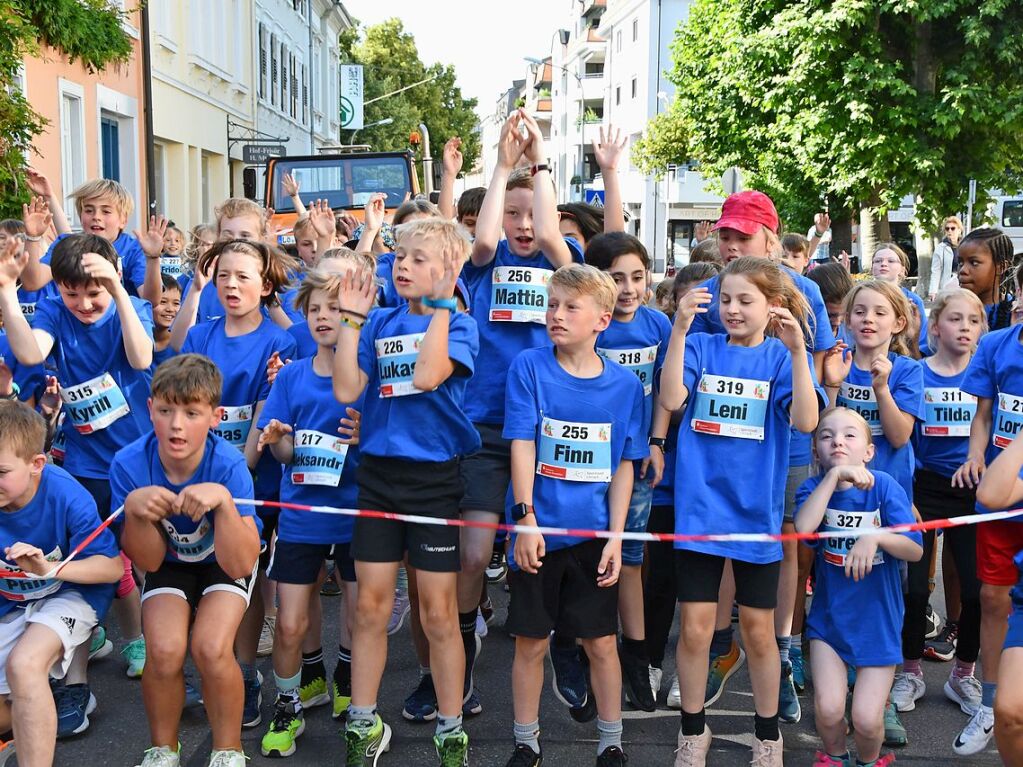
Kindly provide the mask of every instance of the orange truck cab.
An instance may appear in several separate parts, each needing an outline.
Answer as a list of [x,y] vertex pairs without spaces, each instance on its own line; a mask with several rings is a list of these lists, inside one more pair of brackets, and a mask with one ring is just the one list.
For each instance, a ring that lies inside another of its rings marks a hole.
[[293,227],[298,216],[291,200],[283,188],[283,176],[290,173],[299,184],[299,196],[307,205],[318,199],[326,199],[335,213],[348,212],[360,221],[364,219],[364,205],[376,191],[385,194],[388,217],[405,201],[415,196],[419,190],[411,152],[380,152],[360,151],[364,147],[353,147],[351,151],[315,155],[275,157],[268,161],[265,173],[264,206],[274,211],[270,224],[277,227],[279,245],[290,245],[295,243]]

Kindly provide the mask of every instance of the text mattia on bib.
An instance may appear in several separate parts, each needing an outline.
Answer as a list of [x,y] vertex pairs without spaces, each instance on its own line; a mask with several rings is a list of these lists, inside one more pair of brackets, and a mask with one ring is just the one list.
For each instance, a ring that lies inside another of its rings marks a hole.
[[997,419],[993,426],[993,432],[992,441],[995,446],[1004,449],[1013,441],[1023,428],[1023,397],[999,392],[998,397],[998,408]]
[[537,456],[537,474],[547,477],[584,482],[611,482],[611,423],[589,423],[567,422],[545,417],[542,421]]
[[414,371],[421,343],[426,333],[416,333],[399,336],[380,338],[375,341],[380,385],[380,398],[386,398],[419,394],[423,392],[413,385]]
[[168,539],[168,547],[171,554],[181,562],[190,563],[197,563],[207,559],[214,550],[215,539],[214,532],[207,515],[202,518],[193,532],[187,533],[181,533],[166,519],[160,520]]
[[[821,534],[826,536],[828,532],[842,532],[861,529],[876,529],[881,527],[881,518],[879,509],[868,511],[852,511],[827,508]],[[823,556],[826,562],[839,566],[844,566],[846,558],[858,539],[854,538],[825,538]],[[884,562],[883,552],[878,548],[873,559],[873,564],[877,565]]]
[[339,437],[313,430],[297,430],[294,439],[294,453],[292,464],[291,480],[294,485],[312,485],[338,487],[349,447]]
[[491,303],[489,317],[490,321],[531,322],[545,324],[547,303],[547,284],[553,272],[547,268],[499,266],[493,269]]
[[596,348],[597,353],[626,367],[636,374],[644,388],[644,396],[649,396],[652,392],[652,384],[657,353],[658,345],[631,349],[614,349]]
[[[57,592],[65,582],[57,578],[50,579],[18,577],[2,577],[0,581],[0,597],[16,602],[25,602],[40,599]],[[64,557],[59,546],[45,556],[46,562],[59,563]],[[0,566],[7,570],[22,572],[13,562],[9,564],[0,557]]]
[[237,448],[244,449],[252,424],[253,405],[232,406],[222,406],[221,424],[213,430],[216,434]]
[[75,429],[82,434],[89,434],[104,429],[131,411],[120,388],[108,372],[102,375],[77,385],[61,389],[61,397],[66,406],[68,415]]
[[864,418],[870,426],[871,434],[875,436],[883,435],[883,429],[881,424],[879,408],[873,388],[869,386],[860,386],[843,381],[840,387],[836,403],[837,406],[845,407],[856,412]]
[[704,374],[696,387],[691,424],[693,432],[746,439],[763,440],[771,382]]
[[971,424],[976,414],[977,398],[954,387],[926,387],[924,391],[925,419],[922,430],[924,436],[937,437],[969,437]]

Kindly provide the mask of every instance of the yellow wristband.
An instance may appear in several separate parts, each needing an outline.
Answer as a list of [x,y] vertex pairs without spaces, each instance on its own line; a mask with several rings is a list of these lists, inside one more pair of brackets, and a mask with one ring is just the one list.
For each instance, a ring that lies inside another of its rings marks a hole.
[[342,316],[340,320],[340,324],[354,329],[360,332],[364,325],[364,323],[352,320],[347,317]]

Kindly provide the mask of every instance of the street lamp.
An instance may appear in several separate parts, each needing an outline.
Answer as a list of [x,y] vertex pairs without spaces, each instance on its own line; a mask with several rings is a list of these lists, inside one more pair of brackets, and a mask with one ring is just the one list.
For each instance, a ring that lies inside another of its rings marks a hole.
[[[576,168],[581,172],[575,174],[582,179],[581,166],[581,159],[583,143],[584,109],[584,102],[582,88],[582,78],[577,72],[558,64],[533,57],[523,57],[524,61],[534,66],[544,66],[549,64],[553,68],[574,76],[580,89],[579,100],[579,121],[580,143],[580,156],[576,158],[577,164]],[[563,133],[564,154],[567,161],[567,151],[568,147],[567,132],[567,118],[566,121],[566,129]],[[567,183],[566,192],[569,185]]]
[[362,126],[362,128],[353,130],[349,146],[355,146],[355,137],[359,130],[363,130],[384,125],[388,125],[394,122],[394,118],[388,117]]

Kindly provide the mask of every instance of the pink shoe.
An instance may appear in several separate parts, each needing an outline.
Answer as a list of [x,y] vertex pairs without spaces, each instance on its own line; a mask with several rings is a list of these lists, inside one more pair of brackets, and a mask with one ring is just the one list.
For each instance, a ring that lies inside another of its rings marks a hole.
[[849,761],[848,757],[844,758],[836,758],[822,751],[817,751],[815,757],[813,767],[849,767]]
[[895,762],[896,758],[894,753],[889,752],[874,762],[874,767],[887,767]]

